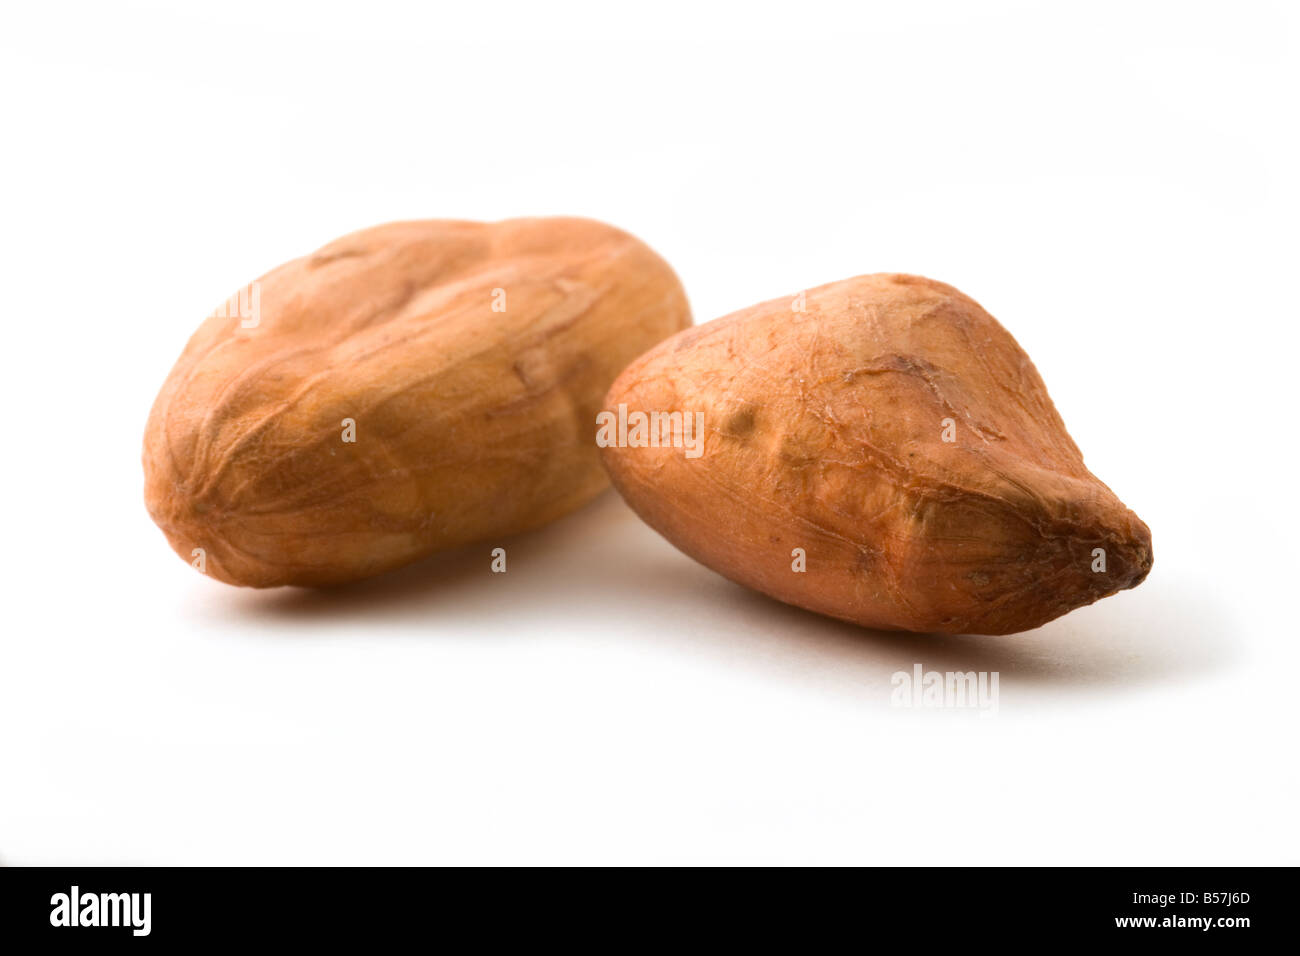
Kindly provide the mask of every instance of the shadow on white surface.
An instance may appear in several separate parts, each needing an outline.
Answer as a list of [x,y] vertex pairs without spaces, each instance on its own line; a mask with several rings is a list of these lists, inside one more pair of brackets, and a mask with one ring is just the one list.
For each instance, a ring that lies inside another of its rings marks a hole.
[[[929,671],[999,671],[1004,692],[1011,686],[1059,690],[1112,690],[1209,677],[1233,665],[1237,656],[1226,615],[1205,593],[1162,581],[1160,561],[1144,585],[1074,612],[1035,631],[1009,636],[941,636],[868,630],[791,607],[734,584],[682,555],[645,525],[611,492],[587,507],[541,531],[447,553],[372,580],[336,590],[237,591],[221,586],[204,608],[228,626],[297,635],[415,632],[486,641],[561,633],[599,641],[642,642],[683,654],[725,659],[726,666],[776,671],[784,677],[847,684],[859,691],[919,662]],[[491,549],[506,547],[509,570],[503,575],[490,572]]]

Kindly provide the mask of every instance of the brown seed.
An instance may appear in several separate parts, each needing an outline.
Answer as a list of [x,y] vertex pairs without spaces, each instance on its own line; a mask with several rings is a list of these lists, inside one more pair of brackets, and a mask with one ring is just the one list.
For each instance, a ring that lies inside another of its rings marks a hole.
[[392,569],[438,550],[536,528],[584,504],[608,484],[590,433],[607,387],[629,360],[691,321],[685,295],[670,267],[643,243],[612,227],[588,220],[557,218],[484,223],[445,221],[399,222],[354,233],[268,273],[205,322],[186,347],[153,406],[143,443],[147,509],[180,555],[222,581],[254,586],[339,584]]
[[969,297],[944,284],[910,275],[861,276],[807,291],[801,301],[773,300],[679,333],[638,359],[616,380],[606,400],[607,411],[703,413],[703,453],[693,458],[684,447],[606,447],[603,456],[618,489],[641,517],[686,553],[731,579],[791,604],[870,627],[924,632],[1001,634],[1026,630],[1144,580],[1152,564],[1150,530],[1086,469],[1033,364],[1005,329]]

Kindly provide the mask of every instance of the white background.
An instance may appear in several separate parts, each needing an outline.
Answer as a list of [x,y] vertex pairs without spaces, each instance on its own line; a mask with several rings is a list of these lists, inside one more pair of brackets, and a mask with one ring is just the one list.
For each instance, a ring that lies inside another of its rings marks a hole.
[[[0,17],[4,298],[4,610],[0,652],[0,863],[1298,863],[1296,524],[1297,16],[1280,3],[898,4],[473,4],[331,7],[222,4],[8,4]],[[610,494],[547,530],[508,542],[509,573],[489,574],[488,545],[441,557],[343,593],[241,591],[202,577],[174,555],[143,510],[140,444],[148,407],[189,334],[219,301],[267,269],[354,229],[403,217],[502,218],[528,214],[586,214],[634,231],[676,266],[700,321],[809,286],[872,271],[921,272],[970,292],[1003,322],[1035,360],[1090,467],[1151,525],[1157,560],[1147,583],[1022,636],[958,638],[874,634],[747,593],[678,553]],[[913,667],[1000,672],[998,714],[892,709],[890,674]]]

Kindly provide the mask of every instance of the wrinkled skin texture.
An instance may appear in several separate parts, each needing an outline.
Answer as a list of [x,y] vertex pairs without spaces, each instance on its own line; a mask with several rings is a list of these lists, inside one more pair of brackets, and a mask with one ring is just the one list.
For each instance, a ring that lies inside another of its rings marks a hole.
[[[680,447],[606,447],[603,457],[617,488],[640,516],[684,552],[733,580],[794,605],[873,628],[942,633],[1002,634],[1028,630],[1144,579],[1152,563],[1150,531],[1084,464],[1031,361],[1007,332],[973,300],[945,284],[913,276],[881,274],[845,280],[806,292],[806,312],[792,311],[792,299],[773,300],[678,334],[635,361],[615,382],[606,400],[606,409],[704,412],[704,455],[691,460]],[[1093,548],[1105,549],[1107,570],[1093,572]],[[806,551],[806,572],[792,571],[794,548]],[[943,441],[945,419],[952,419],[954,442]]]
[[[143,456],[148,510],[178,553],[189,562],[194,548],[205,549],[207,574],[240,586],[335,585],[370,576],[447,548],[533,529],[579,507],[608,486],[591,433],[604,393],[620,370],[640,353],[691,322],[685,295],[672,269],[649,248],[624,232],[590,220],[556,218],[484,223],[445,221],[398,222],[349,235],[260,278],[260,324],[244,329],[239,315],[210,317],[192,337],[156,400],[147,425]],[[343,442],[345,418],[354,419],[356,442]],[[505,311],[492,311],[497,289],[505,291]]]

